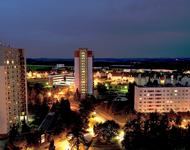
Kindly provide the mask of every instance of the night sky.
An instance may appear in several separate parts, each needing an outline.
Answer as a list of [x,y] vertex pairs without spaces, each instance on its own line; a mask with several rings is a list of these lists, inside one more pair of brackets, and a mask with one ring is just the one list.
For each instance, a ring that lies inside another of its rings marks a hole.
[[80,47],[86,47],[92,49],[95,53],[96,57],[163,57],[190,57],[190,0],[0,0],[0,41],[9,42],[11,46],[25,48],[27,51],[27,57],[50,57],[69,58],[73,57],[73,51]]

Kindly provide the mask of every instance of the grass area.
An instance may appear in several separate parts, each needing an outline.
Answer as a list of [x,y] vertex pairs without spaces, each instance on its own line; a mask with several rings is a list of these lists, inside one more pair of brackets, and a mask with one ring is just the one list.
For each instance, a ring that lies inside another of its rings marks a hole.
[[52,68],[53,66],[46,65],[48,66],[44,65],[27,65],[27,70],[36,71],[47,71],[52,70]]

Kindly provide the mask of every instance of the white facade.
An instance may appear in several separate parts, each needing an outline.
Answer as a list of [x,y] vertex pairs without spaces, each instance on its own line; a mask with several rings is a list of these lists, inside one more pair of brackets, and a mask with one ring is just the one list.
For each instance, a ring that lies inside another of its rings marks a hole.
[[90,57],[88,57],[88,68],[87,73],[88,71],[87,76],[87,87],[88,91],[87,89],[88,93],[87,91],[88,94],[93,94],[93,63],[92,56]]
[[20,121],[24,119],[27,115],[27,98],[26,75],[26,67],[25,63],[26,63],[23,52],[23,49],[16,49],[7,47],[0,45],[0,98],[0,129],[0,136],[5,136],[7,135],[9,131],[11,126],[14,124],[20,123]]
[[57,86],[61,86],[65,85],[64,76],[63,74],[57,74],[55,75],[49,75],[49,82],[53,85]]
[[175,112],[185,112],[190,111],[190,87],[137,87],[136,85],[135,89],[135,93],[134,108],[137,112],[145,113],[158,112],[169,112],[172,110]]
[[60,69],[58,68],[64,68],[66,66],[63,64],[56,64],[56,68]]
[[74,84],[74,76],[72,75],[73,76],[69,75],[70,76],[67,75],[61,74],[58,74],[54,75],[49,75],[49,81],[52,85],[57,86],[69,86]]
[[87,49],[82,49],[82,48],[76,51],[75,52],[75,65],[74,69],[75,83],[75,90],[79,92],[83,96],[84,96],[88,94],[93,94],[93,60],[92,51],[90,51]]
[[75,55],[74,62],[74,70],[75,84],[75,91],[78,90],[79,90],[80,86],[80,70],[79,63],[80,65],[79,57],[76,57]]

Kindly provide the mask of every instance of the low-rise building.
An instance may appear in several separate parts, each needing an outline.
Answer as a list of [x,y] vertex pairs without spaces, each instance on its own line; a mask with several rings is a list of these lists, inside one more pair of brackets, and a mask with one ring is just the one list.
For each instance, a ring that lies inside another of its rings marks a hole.
[[53,75],[49,75],[49,81],[52,85],[57,86],[61,86],[65,85],[64,79],[64,75],[62,74],[57,74]]
[[118,84],[119,83],[134,83],[135,79],[133,76],[123,72],[111,72],[113,73],[108,73],[107,75],[107,79],[109,79],[113,82],[112,83]]
[[57,74],[53,75],[50,75],[49,78],[49,83],[50,83],[55,86],[69,86],[73,84],[74,84],[74,75],[69,75],[71,74],[66,75],[62,74]]

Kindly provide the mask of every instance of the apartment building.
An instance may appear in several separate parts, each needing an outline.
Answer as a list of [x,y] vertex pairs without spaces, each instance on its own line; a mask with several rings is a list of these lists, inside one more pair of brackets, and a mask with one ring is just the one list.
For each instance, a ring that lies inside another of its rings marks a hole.
[[92,51],[89,50],[85,48],[81,48],[76,51],[75,52],[75,56],[74,61],[75,65],[74,68],[75,84],[75,88],[76,92],[78,90],[79,94],[80,92],[82,97],[83,96],[90,94],[93,94],[93,55]]
[[23,49],[19,49],[8,47],[4,45],[0,45],[0,103],[1,101],[0,108],[0,137],[6,137],[8,134],[10,129],[13,124],[16,124],[21,123],[21,120],[26,119],[27,121],[27,100],[26,73],[26,61],[24,55],[24,51]]
[[175,112],[185,112],[190,111],[190,87],[152,87],[140,86],[136,86],[135,89],[135,97],[134,108],[137,112],[146,113],[158,112],[160,113],[169,112],[172,110]]

